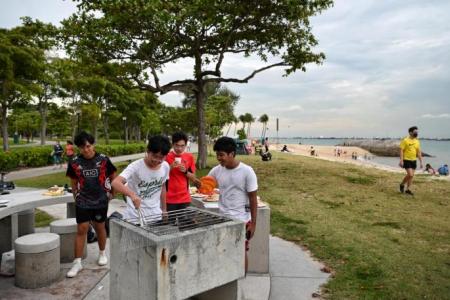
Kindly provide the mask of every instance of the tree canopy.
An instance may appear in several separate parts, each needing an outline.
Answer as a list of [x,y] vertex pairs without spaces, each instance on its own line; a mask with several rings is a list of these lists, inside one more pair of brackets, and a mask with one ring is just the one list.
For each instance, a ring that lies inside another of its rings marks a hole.
[[[305,71],[305,65],[309,63],[321,63],[325,54],[313,51],[318,42],[312,33],[309,18],[332,5],[332,0],[284,0],[280,1],[242,0],[238,1],[192,0],[169,1],[161,0],[148,1],[128,0],[94,1],[80,0],[78,12],[63,22],[65,27],[64,36],[69,53],[96,55],[99,60],[110,61],[132,62],[136,66],[129,75],[140,88],[156,93],[191,90],[195,95],[197,111],[199,152],[198,161],[200,169],[206,165],[205,114],[205,85],[210,82],[229,82],[246,83],[258,73],[276,67],[284,67],[286,75],[299,70]],[[222,75],[222,64],[227,55],[259,56],[263,65],[240,79]],[[161,82],[160,75],[168,65],[187,58],[193,61],[193,78],[181,78],[168,82]]]

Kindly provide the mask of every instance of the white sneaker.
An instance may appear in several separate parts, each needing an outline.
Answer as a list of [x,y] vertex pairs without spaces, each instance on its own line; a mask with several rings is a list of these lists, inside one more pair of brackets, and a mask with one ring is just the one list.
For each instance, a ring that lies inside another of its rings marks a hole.
[[78,273],[78,272],[82,270],[83,268],[81,264],[82,263],[75,262],[72,267],[68,272],[66,275],[68,278],[72,278],[76,276]]
[[97,262],[99,266],[103,266],[107,264],[108,263],[108,259],[106,255],[104,254],[100,254],[98,258],[98,262]]

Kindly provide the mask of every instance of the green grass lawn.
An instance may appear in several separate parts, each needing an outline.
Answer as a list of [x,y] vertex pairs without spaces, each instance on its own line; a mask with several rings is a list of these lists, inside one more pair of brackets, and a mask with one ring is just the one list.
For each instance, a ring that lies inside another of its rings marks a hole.
[[49,226],[52,221],[56,219],[52,217],[52,216],[41,210],[37,209],[35,211],[35,227],[44,227]]
[[[413,185],[414,197],[399,194],[398,187],[402,175],[345,164],[328,162],[312,158],[275,153],[272,162],[262,162],[258,156],[238,156],[245,162],[253,166],[259,178],[259,195],[272,206],[271,230],[273,234],[308,248],[316,258],[326,263],[333,271],[333,277],[324,288],[324,297],[332,299],[450,299],[450,183],[421,176],[417,177]],[[32,179],[15,181],[17,185],[46,187],[66,180],[61,173]],[[216,165],[215,157],[210,156],[207,161],[210,166]],[[198,175],[206,175],[208,170],[202,170]]]

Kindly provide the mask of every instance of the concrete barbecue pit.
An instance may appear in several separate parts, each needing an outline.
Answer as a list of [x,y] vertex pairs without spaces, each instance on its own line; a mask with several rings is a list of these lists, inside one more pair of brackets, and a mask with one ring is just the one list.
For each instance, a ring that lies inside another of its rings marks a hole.
[[156,299],[161,300],[189,298],[225,285],[231,286],[233,297],[228,299],[238,299],[237,279],[244,277],[245,251],[245,223],[224,217],[218,214],[195,208],[189,208],[183,210],[170,212],[167,217],[157,216],[147,216],[141,220],[112,220],[110,227],[111,270],[110,277],[110,299]]

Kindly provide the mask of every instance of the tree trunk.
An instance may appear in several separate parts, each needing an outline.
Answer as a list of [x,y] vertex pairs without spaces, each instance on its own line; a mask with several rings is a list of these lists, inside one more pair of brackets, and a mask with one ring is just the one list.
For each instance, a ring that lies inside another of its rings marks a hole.
[[98,140],[98,122],[96,119],[93,124],[93,130],[94,136],[96,143]]
[[128,144],[128,137],[129,139],[128,134],[128,126],[129,125],[125,124],[125,144]]
[[206,95],[204,91],[204,85],[201,80],[197,85],[197,90],[195,91],[197,112],[198,126],[198,150],[197,165],[200,170],[206,167],[207,152],[207,148],[205,128],[205,124],[206,124],[204,107]]
[[226,136],[228,136],[230,130],[233,123],[230,123],[230,124],[227,130]]
[[40,101],[39,106],[39,110],[41,118],[41,132],[40,143],[41,145],[45,145],[46,137],[47,119],[47,104],[45,101],[41,100]]
[[104,132],[105,142],[108,146],[109,142],[109,133],[108,116],[106,111],[103,115],[103,126]]
[[108,112],[108,100],[107,98],[103,98],[105,99],[105,110],[103,114],[102,113],[103,119],[103,126],[104,132],[105,142],[108,146],[109,142],[109,126],[108,121],[109,123]]
[[9,149],[8,133],[7,122],[7,106],[4,104],[3,103],[1,107],[2,121],[2,127],[3,145],[3,150],[6,151]]
[[137,126],[137,141],[140,142],[141,142],[141,130],[140,126]]

